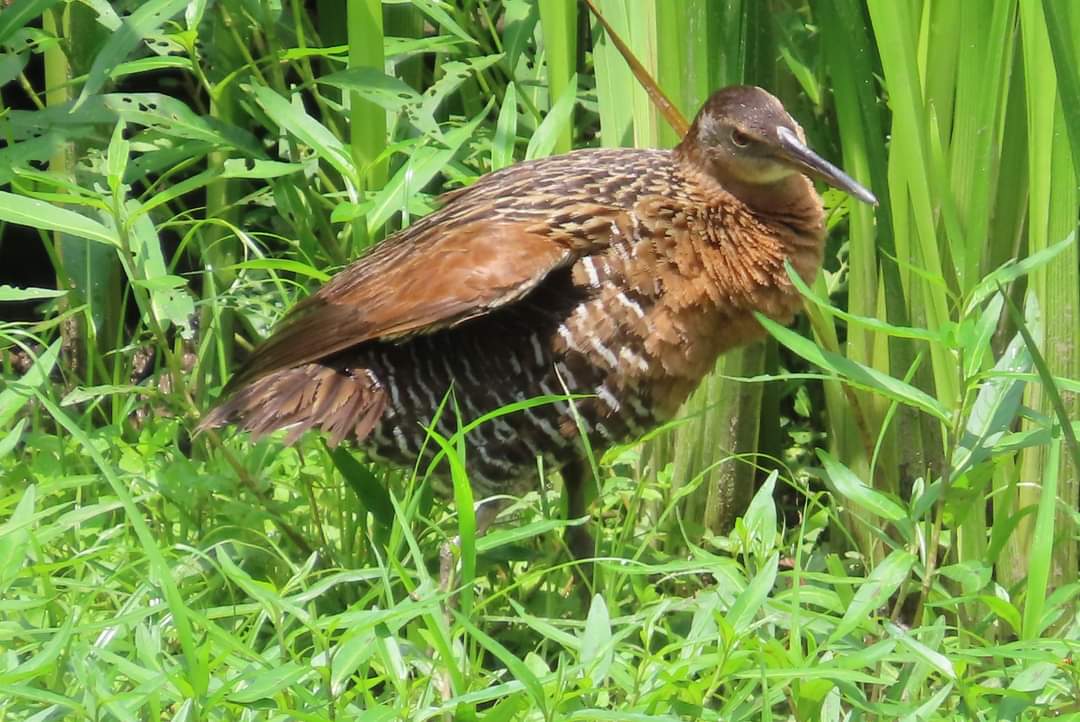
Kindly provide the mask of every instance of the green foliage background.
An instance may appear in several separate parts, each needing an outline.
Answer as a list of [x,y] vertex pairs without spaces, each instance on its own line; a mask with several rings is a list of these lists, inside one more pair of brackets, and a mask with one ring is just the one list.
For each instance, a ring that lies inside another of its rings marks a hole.
[[[428,468],[389,470],[309,436],[293,447],[226,434],[188,435],[235,365],[293,301],[371,244],[434,208],[436,194],[516,161],[593,145],[671,146],[677,139],[587,8],[571,0],[217,0],[13,0],[0,9],[0,303],[0,714],[5,719],[488,719],[1028,719],[1079,714],[1077,571],[1080,272],[1076,241],[1080,140],[1080,5],[1061,0],[597,0],[596,6],[683,113],[690,116],[713,89],[732,83],[758,83],[780,96],[818,150],[872,188],[883,203],[875,210],[826,192],[831,232],[826,270],[806,294],[807,317],[792,329],[769,326],[774,340],[727,355],[671,428],[600,458],[592,517],[600,521],[600,560],[582,581],[561,544],[556,483],[516,501],[497,529],[478,540],[469,504],[448,507],[428,493]],[[440,544],[460,534],[461,566],[452,603],[434,584]],[[46,282],[27,260],[40,248]],[[467,479],[457,475],[456,498],[469,499]],[[441,442],[453,458],[465,434]]]

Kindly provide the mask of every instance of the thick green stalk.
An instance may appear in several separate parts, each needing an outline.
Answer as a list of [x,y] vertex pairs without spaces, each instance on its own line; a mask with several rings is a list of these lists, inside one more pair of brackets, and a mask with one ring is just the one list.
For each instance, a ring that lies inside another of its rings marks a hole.
[[[943,113],[944,118],[951,116],[952,135],[946,147],[949,178],[940,187],[952,190],[949,199],[959,232],[946,233],[961,293],[967,293],[982,276],[982,259],[990,252],[987,236],[995,212],[990,203],[998,178],[998,165],[1002,147],[1001,129],[1006,115],[1015,22],[1015,3],[1010,0],[997,0],[990,13],[965,6],[955,38],[962,49],[956,67],[952,113]],[[985,558],[989,536],[985,513],[969,513],[960,516],[957,523],[957,562],[979,562]],[[973,605],[964,605],[970,615],[978,613]]]
[[[630,45],[639,61],[648,69],[653,77],[657,76],[659,64],[656,31],[656,8],[653,3],[634,0],[625,0],[629,17],[630,33],[629,39]],[[659,147],[660,130],[663,122],[659,111],[650,100],[646,91],[635,80],[631,94],[634,120],[634,147]]]
[[[352,91],[349,95],[350,138],[353,159],[361,173],[364,188],[357,191],[372,191],[381,189],[386,184],[388,168],[386,158],[379,159],[387,147],[387,123],[385,110]],[[385,64],[382,5],[380,0],[347,0],[347,20],[350,68],[368,67],[383,72]],[[359,219],[353,223],[353,247],[354,251],[375,240],[367,238],[365,219]]]
[[[656,0],[657,39],[660,58],[657,74],[657,82],[685,117],[691,120],[712,89],[709,63],[713,48],[709,31],[709,4],[700,0],[692,0],[676,3]],[[666,124],[662,124],[660,130],[660,144],[665,147],[672,147],[682,138]]]
[[[902,295],[897,298],[888,293],[889,272],[879,272],[879,248],[891,246],[888,195],[885,191],[888,165],[881,112],[874,99],[874,49],[861,7],[851,0],[833,0],[822,7],[823,46],[837,115],[844,168],[857,179],[865,181],[876,191],[882,204],[876,209],[849,200],[848,311],[865,317],[887,316],[890,305],[906,317]],[[911,414],[901,411],[889,429],[880,428],[888,406],[884,399],[855,389],[848,396],[827,389],[826,403],[833,435],[832,444],[835,453],[850,467],[880,487],[894,492],[899,488],[900,467],[919,457],[921,443],[909,443],[898,449],[896,425],[913,426]],[[895,373],[888,341],[856,325],[848,325],[845,352],[848,357],[887,373]],[[865,416],[870,433],[885,435],[874,469],[855,415]],[[846,399],[854,398],[859,408],[852,408]]]
[[[236,180],[220,179],[207,185],[206,216],[223,222],[206,225],[202,245],[202,257],[211,277],[207,279],[205,286],[208,293],[216,293],[227,288],[235,278],[235,271],[230,268],[240,260],[242,251],[239,238],[228,228],[240,227],[240,211],[234,204],[239,194]],[[219,68],[239,67],[243,65],[243,55],[239,46],[245,42],[250,30],[245,23],[236,23],[233,15],[220,5],[215,11],[215,23],[209,23],[212,41],[207,51],[212,67]],[[244,113],[239,103],[242,93],[238,83],[220,76],[211,92],[210,115],[227,126],[240,125]],[[234,353],[234,332],[235,314],[232,308],[224,307],[215,315],[219,330],[215,335],[217,346],[212,372],[223,378],[231,367]],[[207,155],[208,171],[221,171],[230,156],[229,150],[214,150]],[[211,308],[207,304],[203,309],[203,327],[209,327]]]
[[[937,188],[942,179],[932,168],[933,113],[928,111],[916,63],[919,29],[908,4],[869,0],[868,7],[892,109],[891,143],[887,185],[900,283],[908,320],[914,325],[941,332],[950,322],[949,289],[955,287],[952,273],[946,274],[938,239],[934,199],[940,197]],[[915,385],[930,392],[949,408],[955,408],[959,399],[958,370],[954,356],[941,344],[927,344],[931,363],[921,365],[914,377]],[[921,440],[921,456],[914,457],[918,466],[909,471],[910,478],[937,479],[946,473],[940,424],[922,414],[907,428],[900,426],[900,432],[906,434],[918,429],[912,436]],[[892,349],[907,349],[908,358],[915,359],[915,343],[895,344]],[[907,372],[897,367],[909,359],[893,359],[893,376]]]
[[[1028,211],[1028,254],[1036,253],[1076,232],[1080,209],[1075,181],[1076,175],[1060,100],[1045,19],[1040,3],[1020,3],[1028,105],[1028,129],[1030,189]],[[1080,378],[1080,305],[1077,248],[1075,244],[1053,263],[1034,272],[1030,280],[1030,290],[1042,309],[1045,326],[1042,352],[1053,374],[1065,378]],[[1070,513],[1061,511],[1055,527],[1066,530],[1063,542],[1055,547],[1051,586],[1055,588],[1077,579],[1077,551]],[[1047,446],[1024,449],[1021,465],[1021,506],[1038,503],[1039,487],[1046,471]],[[1076,509],[1077,470],[1063,463],[1059,480],[1063,507]],[[1032,383],[1027,390],[1025,404],[1051,415],[1046,389]],[[1071,418],[1080,417],[1080,398],[1075,394],[1062,394]],[[1025,532],[1034,533],[1027,523],[1023,528]]]
[[[590,17],[593,40],[593,53],[598,112],[600,117],[600,142],[603,147],[625,147],[633,145],[634,114],[635,104],[625,101],[634,95],[637,84],[632,72],[614,44],[595,18]],[[629,40],[631,29],[626,0],[595,0],[599,11],[619,36]]]
[[[547,82],[549,94],[549,107],[554,105],[570,87],[570,80],[576,72],[577,58],[577,5],[575,0],[539,0],[539,7],[547,66]],[[568,152],[573,147],[573,131],[574,125],[571,120],[559,133],[552,152],[556,154]]]
[[[65,338],[64,348],[69,372],[84,383],[122,383],[124,356],[113,353],[120,343],[122,319],[122,274],[116,254],[105,246],[57,232],[54,241],[58,288],[71,288],[68,303],[87,305],[87,312],[74,317],[62,327]],[[42,15],[43,31],[58,38],[59,43],[47,46],[44,52],[46,105],[51,108],[67,104],[75,95],[71,80],[90,66],[102,40],[101,32],[72,32],[75,26],[95,26],[89,9],[76,5],[65,9],[58,7],[47,11]],[[77,161],[88,141],[61,143],[50,160],[49,172],[72,183],[90,184],[89,178],[81,178]]]

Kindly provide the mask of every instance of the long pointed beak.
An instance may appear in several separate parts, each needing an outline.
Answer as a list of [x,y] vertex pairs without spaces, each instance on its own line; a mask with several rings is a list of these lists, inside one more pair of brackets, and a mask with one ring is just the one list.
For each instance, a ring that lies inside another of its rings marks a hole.
[[842,170],[821,157],[803,143],[794,132],[781,125],[777,130],[781,156],[807,174],[817,178],[834,187],[844,191],[853,197],[865,203],[875,206],[879,203],[874,194],[853,179]]

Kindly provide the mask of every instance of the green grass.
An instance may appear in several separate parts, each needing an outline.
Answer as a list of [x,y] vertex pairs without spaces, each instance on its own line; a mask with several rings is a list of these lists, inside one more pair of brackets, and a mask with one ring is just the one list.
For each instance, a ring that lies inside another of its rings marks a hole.
[[[807,313],[792,329],[770,325],[771,341],[724,358],[679,419],[643,442],[601,454],[590,513],[598,535],[598,562],[583,581],[565,549],[558,476],[511,504],[491,533],[477,538],[463,456],[472,419],[450,438],[429,434],[457,504],[433,496],[428,465],[390,470],[310,434],[294,446],[227,433],[189,434],[237,362],[294,301],[373,242],[434,208],[436,194],[515,161],[588,145],[670,146],[677,137],[584,4],[556,1],[189,3],[172,0],[79,4],[19,0],[0,13],[0,242],[5,250],[42,245],[55,285],[5,270],[0,303],[20,302],[0,325],[0,719],[361,720],[1070,719],[1080,714],[1077,547],[1080,392],[1077,119],[1080,11],[1069,3],[858,0],[597,0],[596,5],[683,114],[692,115],[711,89],[737,82],[761,83],[782,98],[817,149],[873,188],[882,203],[875,211],[827,192],[830,231],[825,273],[805,292]],[[460,566],[452,596],[437,589],[440,547],[460,535]]]

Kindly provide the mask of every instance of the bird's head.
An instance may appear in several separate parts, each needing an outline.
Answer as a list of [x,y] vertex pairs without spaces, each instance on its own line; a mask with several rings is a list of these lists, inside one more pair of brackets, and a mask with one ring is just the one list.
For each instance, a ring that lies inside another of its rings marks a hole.
[[679,151],[727,186],[743,187],[748,191],[762,190],[798,174],[810,176],[839,189],[868,204],[877,205],[877,200],[873,194],[841,170],[818,155],[807,146],[802,129],[788,113],[778,99],[760,88],[752,86],[731,86],[714,93],[699,112],[686,136],[679,146]]

